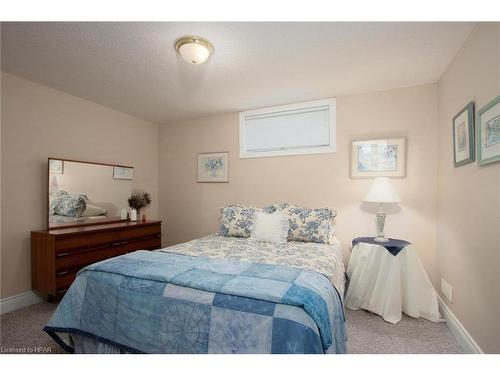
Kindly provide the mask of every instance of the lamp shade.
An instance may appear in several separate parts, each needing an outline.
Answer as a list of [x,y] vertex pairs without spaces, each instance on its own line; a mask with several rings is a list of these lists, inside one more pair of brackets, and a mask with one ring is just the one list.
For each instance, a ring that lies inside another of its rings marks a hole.
[[396,203],[401,201],[399,196],[392,186],[389,178],[385,177],[376,177],[369,191],[366,195],[363,200],[364,202],[385,203]]

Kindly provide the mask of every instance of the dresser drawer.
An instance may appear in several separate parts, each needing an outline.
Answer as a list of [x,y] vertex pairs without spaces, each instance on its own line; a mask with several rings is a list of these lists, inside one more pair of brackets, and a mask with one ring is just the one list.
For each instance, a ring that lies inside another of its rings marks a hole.
[[87,265],[112,257],[117,256],[122,254],[121,249],[117,246],[109,246],[105,247],[95,248],[88,250],[75,251],[67,253],[60,253],[56,254],[56,270],[59,271],[63,270],[74,269],[78,267],[82,268]]
[[161,235],[153,235],[155,236],[128,241],[123,241],[119,247],[121,254],[123,254],[139,250],[152,250],[161,248]]
[[119,229],[121,230],[103,231],[97,232],[83,236],[78,235],[66,237],[57,238],[55,244],[56,253],[78,251],[83,249],[85,250],[93,248],[97,249],[101,247],[120,245],[122,241],[128,241],[156,235],[161,235],[161,224],[151,225]]
[[161,247],[161,237],[159,235],[149,237],[127,241],[117,242],[114,245],[106,247],[95,248],[87,250],[74,251],[66,253],[60,253],[56,254],[56,270],[59,271],[76,269],[76,268],[80,269],[88,265],[113,257],[137,250],[153,250]]
[[67,290],[75,279],[77,274],[78,270],[73,270],[75,271],[64,271],[56,272],[56,290],[61,292]]
[[102,232],[93,233],[82,236],[78,235],[65,237],[57,238],[55,242],[55,247],[56,253],[63,252],[80,251],[78,250],[86,249],[104,247],[108,245],[111,245],[115,242],[120,241],[119,236],[120,231],[100,231]]
[[130,240],[153,236],[157,235],[161,235],[161,225],[159,224],[157,225],[149,225],[147,226],[128,228],[115,233],[120,241]]

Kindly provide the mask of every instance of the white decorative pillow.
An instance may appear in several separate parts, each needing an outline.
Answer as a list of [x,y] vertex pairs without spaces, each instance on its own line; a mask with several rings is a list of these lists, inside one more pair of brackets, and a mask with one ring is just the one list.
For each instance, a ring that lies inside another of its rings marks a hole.
[[260,211],[257,211],[254,216],[254,221],[250,231],[252,239],[259,241],[268,242],[277,244],[286,243],[288,238],[289,222],[288,215],[280,211],[277,211],[273,213],[268,213]]
[[89,204],[87,203],[86,207],[82,214],[82,217],[87,217],[105,215],[107,212],[107,210],[103,208]]

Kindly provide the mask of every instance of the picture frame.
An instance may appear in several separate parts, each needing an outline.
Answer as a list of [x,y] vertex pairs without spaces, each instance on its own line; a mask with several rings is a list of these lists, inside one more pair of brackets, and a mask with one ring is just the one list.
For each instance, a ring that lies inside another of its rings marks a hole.
[[474,102],[471,101],[453,117],[453,144],[454,166],[459,167],[470,163],[475,160],[475,153],[474,146],[475,142],[474,138],[475,134],[474,125]]
[[118,180],[133,180],[133,168],[131,167],[114,166],[113,169],[113,179]]
[[49,157],[49,174],[63,174],[64,172],[64,162],[63,160],[55,159],[50,159]]
[[225,183],[229,182],[228,175],[228,166],[229,152],[213,152],[211,153],[199,153],[197,157],[197,183]]
[[379,177],[404,178],[406,175],[406,147],[407,141],[406,137],[396,137],[392,138],[360,140],[351,141],[351,158],[350,177],[354,179],[357,178],[372,178]]
[[484,165],[500,161],[500,95],[493,99],[479,110],[477,114],[477,155],[479,165]]

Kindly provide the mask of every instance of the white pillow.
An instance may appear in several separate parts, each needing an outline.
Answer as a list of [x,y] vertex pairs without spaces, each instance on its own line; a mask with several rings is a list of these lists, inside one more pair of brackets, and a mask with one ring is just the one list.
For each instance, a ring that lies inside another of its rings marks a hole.
[[250,233],[250,237],[254,240],[279,244],[287,242],[289,226],[289,220],[288,215],[280,211],[269,214],[261,211],[257,211],[254,216],[254,221]]
[[96,206],[88,204],[87,203],[86,207],[81,216],[84,217],[98,216],[103,215],[107,213],[107,210],[103,208]]

